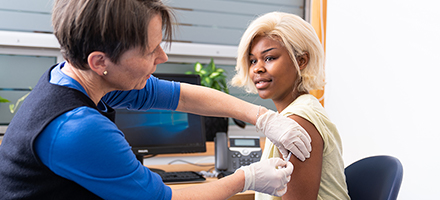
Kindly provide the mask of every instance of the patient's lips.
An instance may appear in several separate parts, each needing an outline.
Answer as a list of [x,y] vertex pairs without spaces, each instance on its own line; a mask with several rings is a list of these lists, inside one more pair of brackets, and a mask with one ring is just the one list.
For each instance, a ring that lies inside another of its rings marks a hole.
[[264,89],[268,87],[269,87],[270,84],[272,80],[268,78],[258,78],[254,80],[254,83],[257,89]]

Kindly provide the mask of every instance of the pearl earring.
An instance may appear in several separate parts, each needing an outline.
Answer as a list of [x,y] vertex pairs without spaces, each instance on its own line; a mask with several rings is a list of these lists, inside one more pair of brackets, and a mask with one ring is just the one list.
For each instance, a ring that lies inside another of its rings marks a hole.
[[103,73],[104,76],[108,74],[107,73],[109,72],[105,71]]

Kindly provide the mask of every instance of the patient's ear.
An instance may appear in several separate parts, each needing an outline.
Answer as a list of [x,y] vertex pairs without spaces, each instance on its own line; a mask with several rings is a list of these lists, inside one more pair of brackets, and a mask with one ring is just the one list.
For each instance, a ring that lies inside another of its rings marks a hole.
[[88,62],[90,69],[97,73],[99,75],[103,75],[104,71],[108,70],[107,69],[106,61],[107,57],[106,57],[105,53],[99,51],[95,51],[91,53],[90,53],[88,57]]
[[308,52],[305,52],[301,55],[297,56],[297,62],[299,66],[300,71],[301,70],[305,69],[309,61],[310,57]]

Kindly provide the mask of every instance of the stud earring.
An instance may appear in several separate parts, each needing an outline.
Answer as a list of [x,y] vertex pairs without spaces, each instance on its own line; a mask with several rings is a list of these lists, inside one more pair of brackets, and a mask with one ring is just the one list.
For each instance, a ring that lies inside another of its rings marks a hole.
[[107,73],[109,72],[105,71],[103,73],[104,76],[108,74]]

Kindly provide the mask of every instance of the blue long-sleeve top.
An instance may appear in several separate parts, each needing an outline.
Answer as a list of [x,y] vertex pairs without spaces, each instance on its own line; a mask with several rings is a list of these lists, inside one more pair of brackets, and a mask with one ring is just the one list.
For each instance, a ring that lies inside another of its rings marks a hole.
[[[99,196],[105,199],[171,199],[172,193],[170,188],[163,183],[161,178],[139,162],[132,151],[123,134],[114,123],[94,109],[89,107],[79,107],[61,115],[51,122],[35,140],[35,150],[37,155],[44,164],[57,175],[73,181]],[[151,75],[143,89],[139,90],[110,92],[101,99],[98,108],[102,110],[107,110],[103,102],[114,108],[125,108],[139,110],[147,110],[151,108],[176,110],[180,94],[180,83],[160,80]],[[85,90],[77,81],[66,75],[61,70],[65,63],[61,63],[51,71],[50,83],[73,88],[87,94]]]

